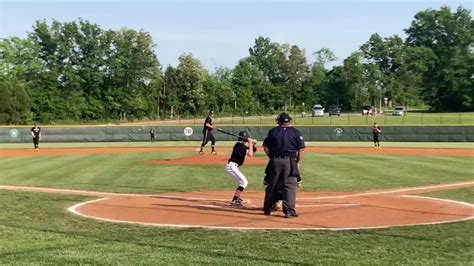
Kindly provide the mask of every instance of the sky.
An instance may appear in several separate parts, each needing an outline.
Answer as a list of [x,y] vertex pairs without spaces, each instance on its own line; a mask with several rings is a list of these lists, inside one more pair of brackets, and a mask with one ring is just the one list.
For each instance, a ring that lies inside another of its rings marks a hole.
[[309,63],[314,61],[313,53],[324,47],[331,49],[338,58],[333,64],[340,65],[344,59],[354,52],[375,33],[387,37],[397,34],[405,38],[403,30],[409,27],[416,13],[428,9],[438,9],[442,6],[449,6],[453,11],[460,5],[473,11],[473,1],[411,0],[335,0],[331,1],[289,0],[158,0],[140,0],[136,1],[112,0],[95,1],[91,0],[0,0],[0,39],[15,36],[24,38],[31,31],[36,20],[69,22],[80,18],[99,25],[103,29],[114,29],[128,28],[150,32],[157,47],[155,51],[161,64],[165,67],[169,65],[176,66],[180,55],[184,53],[193,53],[209,71],[221,66],[232,68],[243,58],[249,55],[249,48],[253,46],[255,39],[260,36],[267,37],[276,42],[296,45],[305,50]]

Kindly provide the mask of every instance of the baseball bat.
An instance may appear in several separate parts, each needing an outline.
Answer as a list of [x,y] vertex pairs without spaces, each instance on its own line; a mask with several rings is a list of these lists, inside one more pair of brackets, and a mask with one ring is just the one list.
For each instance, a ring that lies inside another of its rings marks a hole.
[[220,128],[217,128],[216,130],[225,134],[226,134],[239,138],[240,136],[236,134],[225,130]]

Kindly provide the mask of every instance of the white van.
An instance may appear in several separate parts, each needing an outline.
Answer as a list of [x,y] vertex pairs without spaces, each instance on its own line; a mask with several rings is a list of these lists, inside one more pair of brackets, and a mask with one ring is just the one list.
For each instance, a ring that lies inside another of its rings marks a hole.
[[312,116],[315,117],[323,117],[324,115],[324,109],[321,104],[317,104],[313,106]]

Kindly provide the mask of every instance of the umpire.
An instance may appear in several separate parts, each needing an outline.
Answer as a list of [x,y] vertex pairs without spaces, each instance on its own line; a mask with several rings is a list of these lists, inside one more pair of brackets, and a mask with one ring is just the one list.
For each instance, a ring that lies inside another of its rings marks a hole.
[[302,160],[305,147],[303,137],[299,131],[293,127],[289,122],[293,119],[287,114],[282,112],[277,119],[278,127],[271,129],[268,134],[263,143],[263,147],[266,154],[270,158],[267,169],[267,179],[269,182],[265,190],[264,208],[263,209],[265,215],[270,215],[279,187],[283,187],[283,211],[286,218],[296,218],[298,215],[295,210],[297,183],[297,176],[299,176],[299,162]]

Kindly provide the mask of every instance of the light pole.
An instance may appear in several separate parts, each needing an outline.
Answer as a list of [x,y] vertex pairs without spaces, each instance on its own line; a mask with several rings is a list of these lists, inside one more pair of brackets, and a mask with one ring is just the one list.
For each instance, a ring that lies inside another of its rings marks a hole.
[[379,91],[379,106],[378,113],[380,113],[382,109],[382,84],[381,77],[382,79],[382,74],[380,70],[377,70],[378,76],[378,80],[376,82],[377,87]]
[[165,107],[165,100],[164,100],[166,93],[166,78],[163,78],[163,93],[162,97],[160,97],[161,102],[162,100],[163,106],[162,111],[164,111],[164,114],[166,112]]

